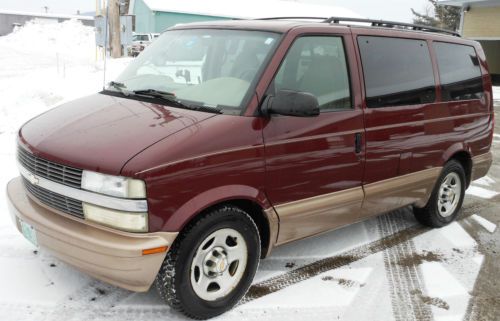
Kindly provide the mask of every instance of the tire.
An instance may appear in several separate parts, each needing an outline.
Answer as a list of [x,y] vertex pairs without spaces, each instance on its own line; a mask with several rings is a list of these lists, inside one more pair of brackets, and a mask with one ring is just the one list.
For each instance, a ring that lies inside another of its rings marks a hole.
[[453,221],[458,215],[461,208],[465,193],[466,185],[465,171],[460,163],[455,160],[450,160],[445,165],[438,179],[428,202],[425,207],[421,208],[414,207],[414,214],[417,220],[422,224],[431,227],[441,227],[446,225]]
[[[229,206],[221,206],[190,223],[180,234],[168,252],[155,281],[156,287],[162,299],[175,310],[193,319],[207,319],[221,314],[232,308],[244,295],[250,286],[258,266],[260,255],[260,238],[257,226],[248,214],[237,207]],[[245,261],[243,253],[247,256]]]

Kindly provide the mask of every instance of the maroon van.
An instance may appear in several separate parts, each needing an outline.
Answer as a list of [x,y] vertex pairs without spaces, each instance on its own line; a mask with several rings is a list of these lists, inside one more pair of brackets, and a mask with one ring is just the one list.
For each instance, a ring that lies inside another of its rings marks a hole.
[[50,250],[56,257],[101,280],[134,291],[147,291],[154,282],[165,303],[193,318],[210,318],[234,307],[250,286],[260,260],[276,246],[331,230],[411,204],[418,222],[438,228],[457,218],[467,188],[472,181],[485,175],[492,163],[493,111],[491,82],[483,50],[478,43],[439,29],[391,22],[332,18],[313,22],[284,19],[216,22],[180,25],[165,32],[100,93],[62,105],[27,122],[19,131],[17,155],[21,176],[12,180],[6,189],[16,227],[34,244]]

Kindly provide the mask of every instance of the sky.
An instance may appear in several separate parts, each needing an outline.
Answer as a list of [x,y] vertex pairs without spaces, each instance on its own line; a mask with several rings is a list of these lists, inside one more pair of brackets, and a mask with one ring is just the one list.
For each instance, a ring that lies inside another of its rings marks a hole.
[[[292,0],[307,3],[341,6],[349,9],[367,18],[391,20],[406,22],[412,22],[411,7],[420,12],[424,12],[428,2],[427,0]],[[95,10],[96,0],[0,0],[0,9],[14,10],[36,12],[44,12],[47,5],[49,13],[58,13],[75,14],[79,9],[81,13]],[[238,2],[243,0],[234,0]]]

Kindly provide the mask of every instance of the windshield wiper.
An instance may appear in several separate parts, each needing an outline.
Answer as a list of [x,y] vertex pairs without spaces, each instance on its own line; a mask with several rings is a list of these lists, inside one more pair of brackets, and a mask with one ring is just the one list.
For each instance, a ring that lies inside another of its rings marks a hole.
[[112,80],[109,84],[109,86],[115,87],[114,88],[119,90],[122,91],[126,88],[126,85],[122,83],[113,81]]
[[135,90],[130,92],[137,95],[143,95],[150,96],[156,98],[164,98],[169,97],[168,99],[173,98],[171,99],[177,100],[175,94],[170,92],[163,91],[152,89],[145,89],[141,90]]
[[155,98],[156,99],[160,99],[165,101],[178,107],[193,110],[210,112],[215,113],[222,114],[222,111],[216,107],[199,105],[186,104],[177,99],[174,93],[152,89],[148,89],[129,91],[122,89],[122,93],[127,96],[132,95]]

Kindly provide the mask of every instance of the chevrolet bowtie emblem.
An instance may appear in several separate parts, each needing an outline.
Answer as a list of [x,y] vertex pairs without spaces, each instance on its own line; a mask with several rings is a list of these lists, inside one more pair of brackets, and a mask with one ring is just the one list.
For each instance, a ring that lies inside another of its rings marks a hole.
[[34,185],[38,185],[39,183],[39,178],[33,174],[29,173],[27,173],[27,178],[30,183]]

